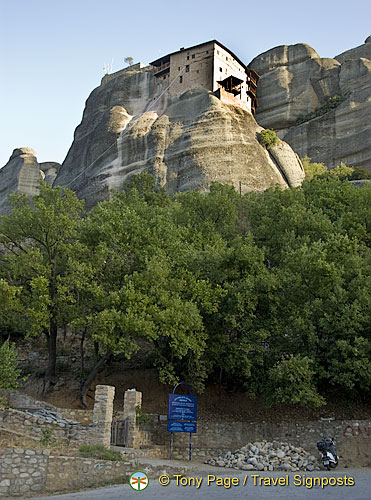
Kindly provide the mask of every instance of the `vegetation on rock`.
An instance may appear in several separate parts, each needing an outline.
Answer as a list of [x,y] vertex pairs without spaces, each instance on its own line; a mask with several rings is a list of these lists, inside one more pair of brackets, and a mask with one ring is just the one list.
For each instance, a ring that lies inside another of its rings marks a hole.
[[333,110],[346,100],[346,97],[339,95],[332,96],[325,96],[324,103],[315,110],[305,115],[299,115],[296,120],[296,125],[299,125],[308,121],[312,119],[323,115],[328,112]]
[[356,166],[350,167],[341,162],[341,164],[330,170],[323,163],[319,163],[311,162],[311,160],[307,155],[301,159],[305,173],[305,179],[309,181],[316,177],[325,177],[327,176],[337,178],[341,180],[350,180],[371,179],[371,172],[361,167]]
[[279,139],[274,131],[269,129],[265,129],[260,132],[259,137],[259,141],[262,145],[268,149],[273,146],[279,143]]

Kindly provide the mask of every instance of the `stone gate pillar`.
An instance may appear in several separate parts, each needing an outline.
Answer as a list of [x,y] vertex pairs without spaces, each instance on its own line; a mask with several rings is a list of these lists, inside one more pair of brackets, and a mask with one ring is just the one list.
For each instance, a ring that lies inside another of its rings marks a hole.
[[113,403],[115,391],[115,387],[106,385],[97,385],[95,391],[95,400],[93,414],[93,424],[95,428],[95,444],[101,444],[106,448],[110,448],[111,434],[111,427],[113,411]]
[[139,428],[136,423],[136,407],[141,406],[142,402],[142,393],[134,389],[130,389],[125,392],[124,397],[124,401],[123,416],[129,420],[128,427],[128,433],[127,446],[130,448],[140,448],[141,441]]

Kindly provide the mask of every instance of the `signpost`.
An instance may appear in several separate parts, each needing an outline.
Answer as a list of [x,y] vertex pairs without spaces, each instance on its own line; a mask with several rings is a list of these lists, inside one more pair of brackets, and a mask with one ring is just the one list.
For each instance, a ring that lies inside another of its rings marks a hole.
[[[197,433],[197,397],[192,395],[193,390],[191,386],[183,382],[181,382],[173,387],[173,393],[169,394],[168,407],[168,429],[171,433],[170,460],[172,459],[173,449],[173,432],[189,432],[189,460],[191,460],[191,445],[192,433]],[[190,395],[184,395],[176,394],[175,391],[181,385],[186,386],[190,393]]]

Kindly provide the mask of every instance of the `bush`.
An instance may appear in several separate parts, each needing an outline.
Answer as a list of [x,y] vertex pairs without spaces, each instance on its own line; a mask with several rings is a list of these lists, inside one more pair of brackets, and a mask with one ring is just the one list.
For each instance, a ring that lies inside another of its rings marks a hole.
[[7,339],[0,347],[0,388],[10,389],[15,388],[18,386],[17,380],[21,374],[21,370],[17,369],[17,352],[13,344],[12,345]]
[[350,180],[354,180],[371,179],[371,172],[361,167],[353,167],[353,172],[348,179]]
[[301,158],[305,174],[305,179],[309,181],[316,177],[322,176],[328,172],[328,168],[323,163],[319,163],[311,162],[311,158],[310,158],[306,155],[305,157]]
[[262,131],[259,135],[259,142],[268,149],[273,146],[279,143],[279,139],[274,131],[270,129],[267,129]]
[[122,461],[122,457],[119,452],[113,451],[107,449],[102,445],[82,445],[79,449],[80,455],[85,458],[91,458],[103,460],[116,461]]
[[296,121],[296,125],[299,125],[319,116],[321,116],[326,113],[333,110],[347,99],[343,96],[339,95],[335,95],[333,96],[327,96],[325,99],[323,104],[315,110],[305,115],[299,115]]
[[136,412],[136,421],[137,425],[144,425],[150,421],[150,418],[148,414],[144,413],[142,407],[139,405],[138,404],[135,408]]

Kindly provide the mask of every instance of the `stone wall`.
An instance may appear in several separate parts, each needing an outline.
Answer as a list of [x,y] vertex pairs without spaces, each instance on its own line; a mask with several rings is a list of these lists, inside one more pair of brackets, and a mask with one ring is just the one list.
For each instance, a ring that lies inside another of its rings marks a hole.
[[0,448],[0,496],[19,496],[43,491],[45,486],[47,465],[49,454],[49,450],[26,450],[14,448]]
[[97,431],[93,425],[71,424],[60,422],[51,422],[46,418],[31,415],[27,413],[14,409],[10,409],[4,410],[0,409],[0,428],[14,433],[39,440],[42,439],[46,432],[50,432],[50,437],[64,442],[76,447],[85,442],[89,443],[95,441],[95,435]]
[[[309,452],[317,454],[316,444],[321,438],[330,436],[335,438],[339,454],[349,455],[351,447],[353,463],[364,460],[366,464],[371,465],[371,421],[356,421],[320,420],[318,421],[276,422],[216,422],[198,421],[197,426],[197,433],[192,435],[192,453],[193,457],[207,458],[226,450],[234,450],[250,442],[266,440],[271,441],[275,440],[289,442],[297,446],[301,446]],[[167,430],[167,421],[151,414],[151,423],[141,426],[141,447],[146,448],[155,448],[153,456],[169,457],[170,434]],[[188,457],[189,433],[174,433],[174,458],[180,459]]]
[[75,421],[87,425],[92,423],[93,417],[93,410],[74,409],[62,408],[57,407],[49,403],[49,402],[37,400],[26,394],[16,391],[12,391],[7,395],[6,400],[8,405],[15,409],[22,408],[36,408],[49,410],[54,412],[61,418]]
[[128,467],[131,465],[126,462],[115,462],[74,457],[51,456],[49,450],[27,450],[15,448],[0,448],[0,496],[26,496],[42,492],[49,493],[59,491],[66,491],[84,487],[90,487],[108,482],[114,479],[124,482],[128,474]]

